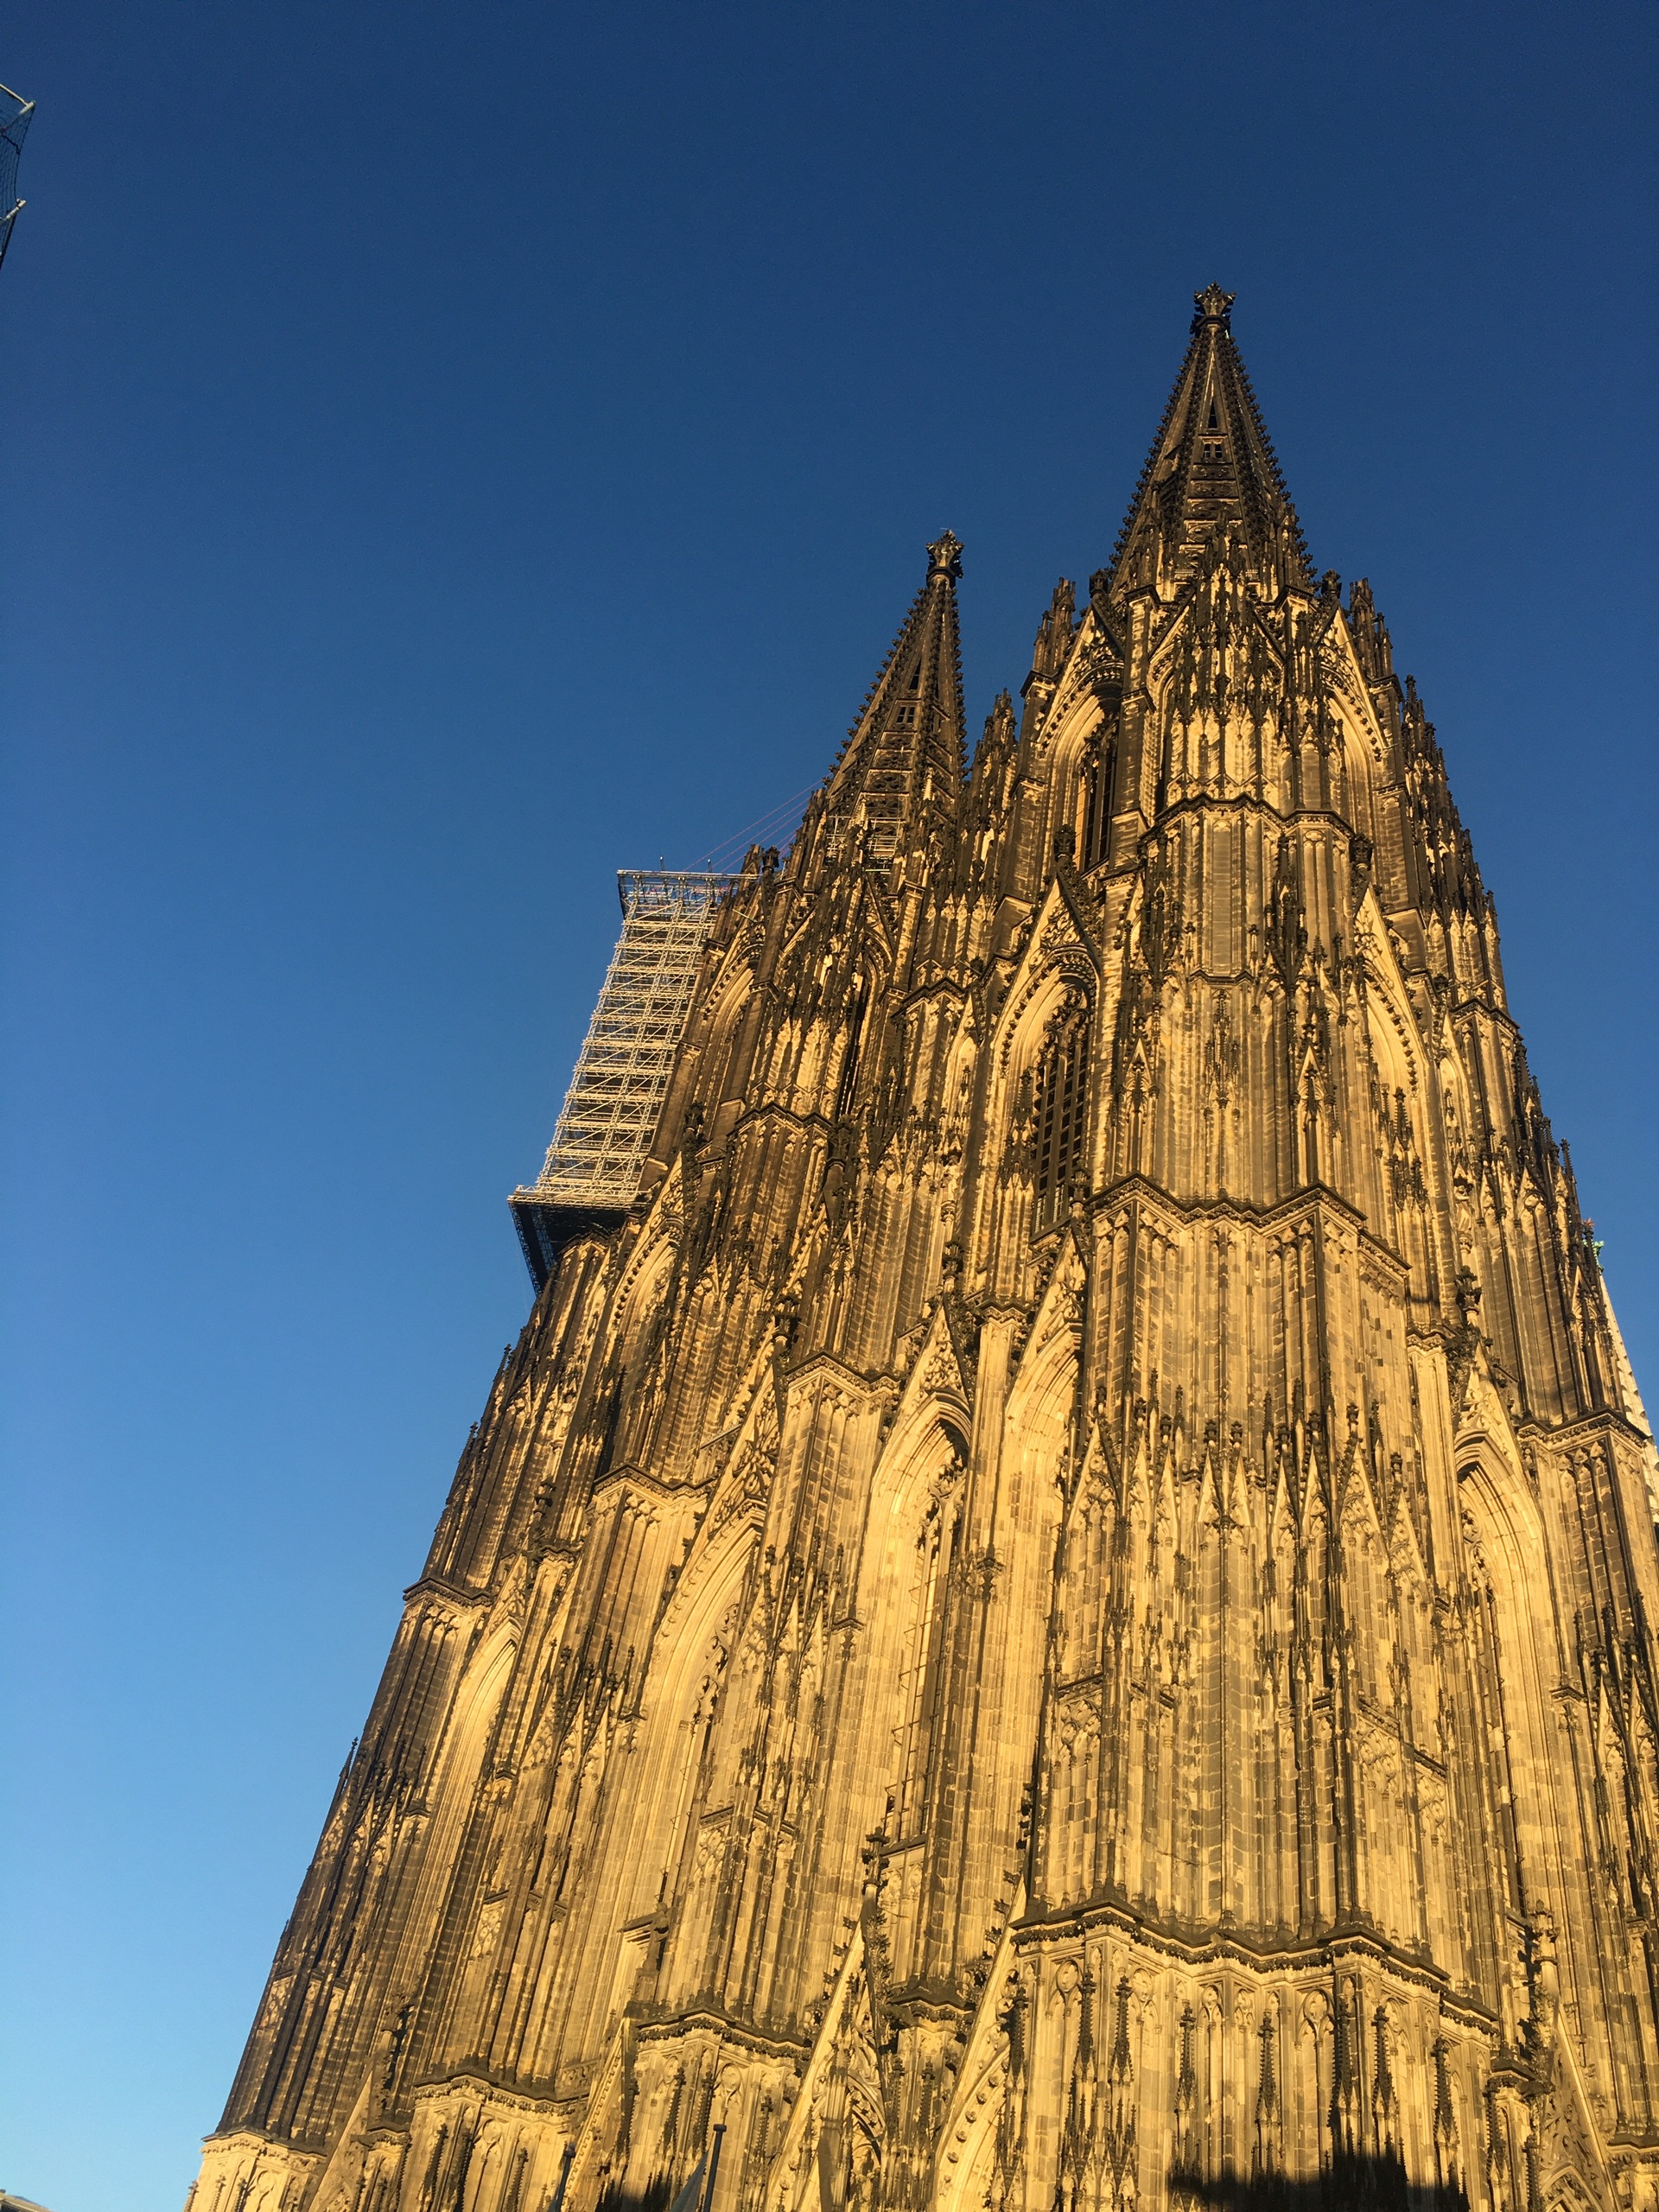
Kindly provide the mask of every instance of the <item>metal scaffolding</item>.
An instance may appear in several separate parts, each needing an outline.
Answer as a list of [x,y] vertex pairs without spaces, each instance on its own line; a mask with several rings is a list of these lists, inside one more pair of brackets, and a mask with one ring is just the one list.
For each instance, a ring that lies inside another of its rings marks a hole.
[[16,216],[25,203],[16,195],[20,153],[35,105],[0,86],[0,263],[3,261]]
[[623,925],[542,1171],[535,1184],[515,1191],[511,1201],[532,1271],[540,1283],[556,1257],[561,1221],[624,1212],[637,1192],[694,994],[711,908],[735,878],[723,873],[619,871]]

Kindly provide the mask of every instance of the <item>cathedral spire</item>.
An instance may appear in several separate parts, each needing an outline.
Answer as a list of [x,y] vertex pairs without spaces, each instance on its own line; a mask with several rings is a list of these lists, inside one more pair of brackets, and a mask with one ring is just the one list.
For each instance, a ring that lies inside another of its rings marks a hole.
[[844,827],[866,858],[886,866],[924,822],[953,810],[965,773],[964,717],[956,583],[962,573],[962,543],[949,530],[928,547],[927,575],[849,734],[824,796],[824,818]]
[[1213,283],[1197,295],[1190,343],[1107,574],[1106,594],[1116,599],[1150,585],[1170,595],[1189,579],[1218,530],[1242,537],[1253,581],[1268,595],[1313,582],[1306,544],[1230,326],[1234,296]]

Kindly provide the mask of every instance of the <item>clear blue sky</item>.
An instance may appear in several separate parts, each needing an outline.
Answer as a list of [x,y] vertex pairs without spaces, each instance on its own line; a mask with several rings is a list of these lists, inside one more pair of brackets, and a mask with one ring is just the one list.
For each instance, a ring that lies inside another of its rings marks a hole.
[[615,925],[619,863],[689,862],[823,772],[945,525],[960,533],[969,715],[1020,678],[1052,583],[1106,558],[1185,342],[1193,289],[1220,280],[1319,567],[1368,575],[1438,727],[1500,916],[1511,990],[1557,1130],[1569,1138],[1638,1369],[1659,1392],[1655,1144],[1655,24],[1651,7],[762,5],[30,4],[0,6],[0,78],[38,100],[0,302],[4,462],[5,1639],[9,1719],[0,2183],[62,2212],[175,2212],[226,2090],[266,1966],[467,1430],[529,1296],[503,1197],[539,1163]]

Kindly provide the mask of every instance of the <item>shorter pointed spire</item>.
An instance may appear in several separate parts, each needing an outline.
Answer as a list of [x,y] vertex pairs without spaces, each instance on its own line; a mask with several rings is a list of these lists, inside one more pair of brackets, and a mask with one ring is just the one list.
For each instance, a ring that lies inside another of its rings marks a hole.
[[976,782],[981,781],[993,762],[1003,760],[1012,753],[1018,738],[1011,697],[1006,688],[996,695],[990,714],[987,716],[981,739],[975,751],[971,774]]
[[925,579],[853,726],[825,795],[824,817],[863,858],[885,867],[924,822],[951,813],[963,784],[965,762],[964,718],[956,585],[962,573],[962,542],[948,530],[929,545]]
[[1030,681],[1057,682],[1063,671],[1075,637],[1075,588],[1071,580],[1062,577],[1057,584],[1051,602],[1041,620],[1033,647]]
[[1194,573],[1217,537],[1231,537],[1242,546],[1246,570],[1265,595],[1313,583],[1306,544],[1231,331],[1230,315],[1235,296],[1213,283],[1197,295],[1189,346],[1104,581],[1105,595],[1118,597],[1149,586],[1171,597]]
[[1351,588],[1347,623],[1350,635],[1367,681],[1374,687],[1391,683],[1394,675],[1389,634],[1382,617],[1377,611],[1368,580],[1359,578]]

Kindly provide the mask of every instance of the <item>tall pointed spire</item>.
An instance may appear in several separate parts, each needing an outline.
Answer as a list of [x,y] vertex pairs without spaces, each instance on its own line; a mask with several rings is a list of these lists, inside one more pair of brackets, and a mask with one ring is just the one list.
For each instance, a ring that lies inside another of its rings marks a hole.
[[1213,283],[1197,295],[1190,343],[1106,575],[1106,595],[1116,599],[1149,585],[1172,595],[1192,574],[1218,529],[1242,537],[1253,582],[1268,596],[1313,582],[1306,544],[1230,326],[1234,296]]
[[953,809],[965,774],[964,715],[956,584],[962,573],[962,543],[949,530],[929,547],[926,576],[850,732],[824,796],[825,817],[841,823],[866,858],[887,864],[924,822]]

